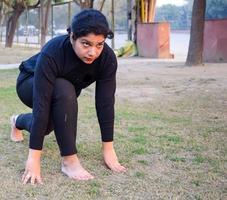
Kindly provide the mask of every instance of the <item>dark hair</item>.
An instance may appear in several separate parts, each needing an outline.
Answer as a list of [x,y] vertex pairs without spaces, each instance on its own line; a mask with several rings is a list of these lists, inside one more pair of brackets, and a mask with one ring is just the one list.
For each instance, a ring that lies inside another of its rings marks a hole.
[[99,11],[94,9],[85,9],[73,17],[71,24],[71,26],[67,29],[68,33],[74,32],[73,33],[73,39],[75,40],[80,37],[85,36],[90,33],[94,33],[96,35],[104,35],[105,39],[106,38],[112,39],[114,37],[114,33],[110,30],[106,17]]

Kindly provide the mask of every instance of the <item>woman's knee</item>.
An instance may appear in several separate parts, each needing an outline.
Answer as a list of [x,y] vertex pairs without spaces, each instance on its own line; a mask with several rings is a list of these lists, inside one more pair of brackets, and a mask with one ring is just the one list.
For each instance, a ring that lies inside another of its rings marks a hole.
[[54,95],[54,99],[57,100],[63,100],[68,102],[71,101],[75,101],[76,99],[76,95],[75,90],[73,84],[65,79],[61,78],[58,78],[55,83],[53,95]]
[[18,96],[23,103],[29,107],[32,108],[33,102],[33,76],[28,75],[21,73],[19,75],[16,88]]

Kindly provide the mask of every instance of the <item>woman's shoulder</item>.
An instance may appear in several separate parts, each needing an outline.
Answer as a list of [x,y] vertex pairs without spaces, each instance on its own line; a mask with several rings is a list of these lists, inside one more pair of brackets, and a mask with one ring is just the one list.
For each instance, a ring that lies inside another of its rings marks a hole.
[[117,68],[117,59],[115,54],[111,47],[107,46],[109,45],[107,44],[105,42],[103,51],[101,55],[101,60],[99,68],[100,72],[100,73],[109,74],[109,72],[113,72],[112,71],[116,72]]
[[103,61],[107,62],[108,61],[114,61],[118,60],[116,58],[116,56],[113,50],[109,45],[105,43],[104,46],[103,51],[101,55]]
[[103,48],[104,54],[109,55],[113,55],[114,54],[115,56],[114,52],[110,46],[105,42],[104,45],[104,50]]
[[41,50],[41,52],[46,54],[47,55],[53,57],[51,56],[56,55],[57,52],[60,52],[65,49],[66,46],[69,41],[69,36],[67,35],[61,35],[63,36],[58,36],[54,38],[53,38],[47,42]]

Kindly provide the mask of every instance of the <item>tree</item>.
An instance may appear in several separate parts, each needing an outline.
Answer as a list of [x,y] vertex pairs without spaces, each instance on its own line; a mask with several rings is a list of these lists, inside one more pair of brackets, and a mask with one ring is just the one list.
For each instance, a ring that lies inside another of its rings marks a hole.
[[46,37],[48,29],[48,21],[50,9],[52,0],[41,0],[40,5],[40,19],[41,35],[41,47],[43,47],[46,41]]
[[203,43],[204,22],[205,20],[206,0],[200,0],[198,1],[194,0],[193,7],[192,15],[191,28],[190,37],[189,48],[186,63],[186,65],[192,66],[193,65],[198,65],[202,63]]
[[9,17],[7,21],[6,36],[6,41],[5,46],[8,47],[12,47],[13,43],[13,40],[15,33],[19,17],[20,17],[22,13],[26,10],[35,8],[39,6],[40,4],[40,14],[41,40],[41,47],[43,46],[46,40],[46,36],[48,28],[48,21],[50,10],[50,9],[52,2],[55,3],[60,3],[65,1],[63,0],[12,0],[2,0],[5,5],[7,5],[10,10],[10,12],[8,12]]
[[[51,5],[52,1],[54,3],[62,3],[65,1],[63,0],[41,0],[40,3],[40,12],[41,20],[40,18],[41,30],[41,46],[42,48],[46,41],[46,37],[48,29],[48,21]],[[74,0],[75,3],[81,7],[81,9],[88,8],[93,8],[94,4],[94,0]],[[99,2],[100,4],[100,9],[102,9],[103,5],[105,1],[106,0],[103,0]]]
[[10,10],[8,13],[8,17],[6,29],[6,41],[5,46],[8,47],[12,47],[13,43],[13,39],[15,34],[16,29],[18,20],[20,16],[24,11],[25,9],[29,9],[34,8],[38,6],[40,2],[40,0],[2,0],[3,2]]
[[48,30],[48,20],[50,12],[51,4],[54,3],[62,3],[65,1],[63,0],[41,0],[40,3],[40,19],[41,35],[41,47],[43,47],[46,41],[46,37]]
[[4,14],[3,16],[4,8],[4,4],[2,0],[0,3],[0,24],[1,26],[3,19],[2,21]]

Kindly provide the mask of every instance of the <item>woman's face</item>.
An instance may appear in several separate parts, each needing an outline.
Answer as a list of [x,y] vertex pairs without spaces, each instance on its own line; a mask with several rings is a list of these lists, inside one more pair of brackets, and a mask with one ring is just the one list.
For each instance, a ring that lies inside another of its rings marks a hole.
[[104,45],[105,39],[103,35],[96,35],[92,33],[89,34],[85,36],[80,37],[75,40],[72,39],[72,34],[71,32],[70,38],[74,51],[76,54],[84,63],[89,64],[93,63],[93,61],[99,57],[103,49]]

